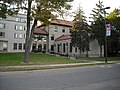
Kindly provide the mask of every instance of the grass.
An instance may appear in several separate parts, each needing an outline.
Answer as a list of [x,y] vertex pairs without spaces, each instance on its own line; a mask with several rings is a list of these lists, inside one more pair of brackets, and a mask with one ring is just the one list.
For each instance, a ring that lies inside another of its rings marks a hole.
[[[76,63],[86,62],[93,61],[103,61],[106,59],[102,58],[81,58],[76,60],[72,59],[66,59],[68,58],[52,55],[44,54],[40,54],[36,53],[38,54],[32,53],[30,55],[30,59],[29,59],[31,63],[29,64],[61,64]],[[23,60],[23,53],[0,53],[0,66],[9,66],[7,65],[11,66],[12,64],[12,66],[19,65],[25,65],[21,63]],[[113,61],[113,60],[117,61],[115,60],[119,61],[118,60],[120,61],[120,57],[110,57],[109,56],[108,61]]]

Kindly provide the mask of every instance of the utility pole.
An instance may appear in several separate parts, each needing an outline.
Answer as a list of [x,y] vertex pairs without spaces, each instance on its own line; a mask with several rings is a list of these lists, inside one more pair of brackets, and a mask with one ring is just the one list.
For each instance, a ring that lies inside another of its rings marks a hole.
[[104,16],[105,28],[105,54],[104,52],[105,56],[105,63],[107,64],[108,63],[107,58],[107,37],[106,32],[107,34],[106,29],[106,13],[105,9],[110,9],[110,7],[105,7],[107,8],[103,8],[104,12]]

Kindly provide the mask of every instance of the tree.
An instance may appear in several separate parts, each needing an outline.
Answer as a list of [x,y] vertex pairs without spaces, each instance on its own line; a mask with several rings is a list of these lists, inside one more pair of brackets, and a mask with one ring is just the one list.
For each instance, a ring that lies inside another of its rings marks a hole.
[[80,56],[82,51],[84,51],[82,52],[87,51],[86,57],[87,56],[88,57],[89,44],[90,40],[89,37],[89,33],[90,29],[87,23],[86,18],[84,15],[84,13],[80,7],[79,10],[75,13],[75,17],[73,21],[73,25],[71,33],[72,40],[71,38],[72,46],[79,47],[80,52]]
[[[70,9],[71,6],[67,3],[72,1],[74,0],[35,0],[36,4],[37,5],[32,7],[32,2],[33,2],[32,0],[28,0],[27,16],[27,26],[26,39],[26,43],[25,41],[26,45],[24,57],[24,62],[27,63],[29,62],[29,55],[32,41],[33,33],[34,30],[38,20],[41,22],[46,23],[44,24],[48,24],[50,19],[53,19],[57,16],[55,15],[54,14],[54,13],[58,13],[59,16],[59,14],[62,15],[63,11],[63,9],[66,10]],[[30,16],[32,12],[32,17],[34,21],[31,31],[30,30]]]
[[103,46],[105,42],[104,43],[105,33],[105,28],[104,15],[103,17],[104,13],[104,9],[103,11],[104,6],[102,1],[99,1],[97,5],[96,3],[96,8],[95,8],[91,11],[94,12],[90,15],[93,17],[89,17],[93,20],[91,22],[91,26],[92,32],[91,37],[94,41],[96,39],[98,41],[100,48],[100,57],[102,57],[102,46]]
[[6,18],[7,14],[8,15],[12,16],[18,13],[20,9],[21,3],[22,5],[23,0],[0,0],[0,18]]
[[[52,19],[59,15],[62,15],[65,10],[69,10],[71,7],[71,5],[67,3],[72,1],[74,0],[1,0],[2,6],[0,7],[0,11],[1,13],[4,12],[4,15],[0,17],[6,16],[6,14],[10,15],[12,15],[8,13],[12,12],[10,11],[15,12],[11,10],[16,10],[17,13],[20,9],[28,11],[27,12],[27,28],[26,32],[25,47],[24,59],[23,61],[24,63],[28,63],[29,61],[29,55],[32,41],[33,35],[34,30],[38,20],[42,23],[48,24],[50,19]],[[30,27],[30,23],[31,19],[33,20],[33,24],[31,28]],[[9,8],[8,6],[9,4]],[[14,6],[16,7],[13,7]],[[11,8],[12,7],[14,8]]]
[[107,17],[108,20],[111,25],[111,36],[108,37],[108,55],[111,56],[115,56],[119,54],[120,54],[119,52],[120,50],[120,9],[114,9]]

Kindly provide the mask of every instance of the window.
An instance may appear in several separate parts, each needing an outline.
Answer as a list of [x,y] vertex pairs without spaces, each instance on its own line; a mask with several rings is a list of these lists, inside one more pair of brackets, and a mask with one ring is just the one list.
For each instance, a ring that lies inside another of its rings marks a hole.
[[63,52],[65,52],[65,43],[63,43]]
[[4,29],[5,28],[5,24],[1,23],[0,24],[0,29]]
[[20,22],[20,17],[16,17],[15,21]]
[[54,32],[57,32],[58,31],[58,27],[56,25],[54,28]]
[[37,44],[33,43],[32,48],[32,50],[36,50],[36,45]]
[[60,44],[57,44],[57,51],[60,52]]
[[24,30],[27,30],[27,26],[24,26]]
[[17,50],[17,43],[14,43],[13,45],[13,49],[16,50]]
[[5,37],[5,32],[0,32],[0,37],[4,37],[3,38]]
[[25,19],[26,18],[21,18],[21,22],[26,22]]
[[24,40],[26,38],[26,34],[24,34]]
[[71,33],[71,29],[69,29],[70,34]]
[[54,40],[54,35],[51,35],[51,40]]
[[22,34],[19,34],[19,38],[22,39]]
[[62,32],[65,32],[65,29],[63,27]]
[[15,30],[19,30],[19,26],[17,25],[15,25]]
[[22,50],[22,43],[19,43],[19,50]]
[[19,30],[23,30],[23,26],[19,26]]
[[44,50],[46,50],[46,44],[44,44]]
[[18,38],[18,34],[16,33],[14,33],[14,38],[17,39]]
[[23,49],[25,50],[25,42],[23,45]]
[[54,45],[51,45],[51,51],[54,51]]
[[20,31],[25,30],[24,26],[21,26],[15,25],[15,30],[22,30]]
[[70,52],[72,52],[72,44],[70,42]]

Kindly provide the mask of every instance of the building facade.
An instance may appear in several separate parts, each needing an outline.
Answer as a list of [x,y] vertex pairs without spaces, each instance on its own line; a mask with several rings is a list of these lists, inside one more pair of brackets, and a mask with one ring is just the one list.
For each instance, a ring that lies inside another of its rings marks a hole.
[[19,15],[11,16],[7,16],[7,18],[5,19],[0,19],[0,52],[24,52],[25,44],[26,30],[27,30],[26,23],[27,22],[26,15],[22,14],[17,14]]
[[[69,21],[56,19],[56,20],[51,21],[51,24],[47,26],[43,25],[38,26],[35,30],[34,34],[40,36],[46,36],[42,38],[44,39],[42,40],[43,39],[39,40],[36,40],[36,42],[33,42],[33,46],[35,50],[39,49],[40,47],[40,51],[46,51],[46,52],[58,54],[63,55],[67,55],[73,57],[85,57],[87,53],[88,52],[82,52],[80,56],[80,52],[78,48],[79,47],[73,47],[71,43],[71,31],[70,33],[72,26],[72,22]],[[89,49],[88,53],[88,56],[91,57],[99,57],[100,55],[100,48],[98,44],[97,40],[95,40],[89,43],[90,48],[89,46],[90,51]],[[102,54],[103,56],[103,51]]]

